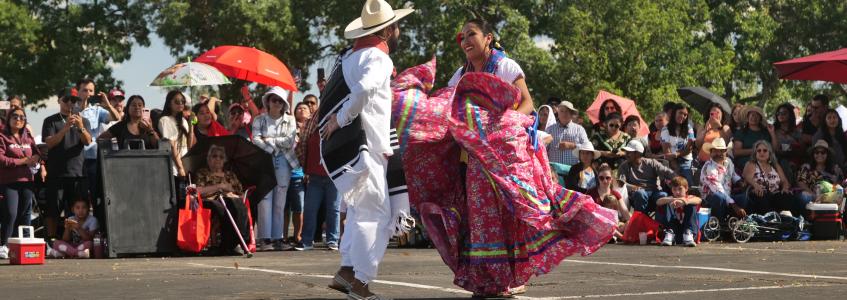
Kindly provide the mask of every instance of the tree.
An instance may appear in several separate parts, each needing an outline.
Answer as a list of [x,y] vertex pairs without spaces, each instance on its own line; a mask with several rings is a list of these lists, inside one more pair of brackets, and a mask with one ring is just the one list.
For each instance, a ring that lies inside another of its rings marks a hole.
[[731,47],[734,53],[733,62],[738,66],[733,70],[731,80],[725,81],[723,90],[728,99],[774,108],[778,103],[791,100],[809,101],[813,94],[823,92],[834,94],[834,90],[843,95],[847,94],[841,86],[828,84],[814,86],[808,82],[787,81],[779,80],[772,64],[779,61],[825,51],[837,50],[847,44],[847,36],[843,35],[847,27],[844,21],[847,17],[847,2],[839,0],[743,0],[723,1],[711,0],[707,2],[712,12],[714,31],[708,38],[719,45]]
[[[272,54],[284,62],[291,70],[300,69],[304,79],[308,74],[308,67],[320,57],[321,50],[318,41],[313,36],[309,25],[314,16],[307,14],[311,7],[318,7],[317,2],[284,0],[226,1],[184,0],[173,1],[157,0],[151,2],[148,18],[154,24],[157,34],[162,37],[174,56],[189,59],[218,46],[227,45],[236,45],[253,47]],[[235,84],[221,87],[222,98],[226,100],[241,99],[239,91],[242,81]],[[308,89],[308,84],[304,83],[302,89]]]
[[112,77],[110,64],[122,62],[130,58],[132,44],[149,45],[148,31],[141,5],[136,1],[57,1],[12,1],[0,0],[0,24],[14,30],[3,30],[0,46],[0,77],[4,94],[22,95],[31,104],[36,106],[61,89],[70,85],[80,78],[87,77],[94,79],[101,90],[121,84]]

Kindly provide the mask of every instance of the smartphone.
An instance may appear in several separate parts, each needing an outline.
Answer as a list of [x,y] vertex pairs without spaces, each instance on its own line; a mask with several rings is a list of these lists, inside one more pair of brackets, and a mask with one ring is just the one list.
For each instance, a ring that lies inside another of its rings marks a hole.
[[11,107],[11,101],[0,101],[0,110],[9,110]]
[[299,86],[302,78],[301,77],[301,70],[299,69],[295,69],[293,73],[294,79],[296,84]]
[[143,111],[142,119],[149,123],[151,123],[150,116],[150,109],[146,108]]
[[318,68],[317,71],[317,78],[318,82],[326,80],[325,79],[325,69],[323,68]]

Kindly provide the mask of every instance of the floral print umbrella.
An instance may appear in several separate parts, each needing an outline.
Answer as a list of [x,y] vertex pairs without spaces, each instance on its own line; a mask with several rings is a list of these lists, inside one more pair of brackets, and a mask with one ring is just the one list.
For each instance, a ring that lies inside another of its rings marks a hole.
[[161,72],[150,84],[150,86],[172,87],[193,86],[199,86],[231,84],[227,77],[214,67],[203,63],[191,62],[175,64]]

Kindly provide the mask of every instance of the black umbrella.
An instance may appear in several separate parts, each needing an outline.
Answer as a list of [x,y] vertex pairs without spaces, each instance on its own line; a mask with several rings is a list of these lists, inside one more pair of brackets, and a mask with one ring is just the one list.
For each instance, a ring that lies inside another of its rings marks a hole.
[[195,172],[207,165],[207,154],[211,145],[221,146],[225,149],[227,160],[225,168],[233,172],[244,187],[255,186],[251,199],[251,207],[255,205],[277,185],[272,156],[241,136],[231,135],[230,136],[210,137],[204,141],[196,144],[182,159],[183,165],[188,172]]
[[731,112],[731,107],[728,102],[728,101],[706,89],[701,87],[685,87],[677,90],[679,96],[694,109],[701,113],[706,118],[708,118],[710,107],[714,104],[718,104],[721,108],[727,117]]

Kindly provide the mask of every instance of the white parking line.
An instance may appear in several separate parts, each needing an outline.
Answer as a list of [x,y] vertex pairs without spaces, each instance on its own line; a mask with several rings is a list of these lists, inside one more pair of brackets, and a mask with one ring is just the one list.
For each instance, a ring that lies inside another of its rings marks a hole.
[[657,265],[625,263],[590,261],[576,260],[564,260],[564,262],[587,264],[614,265],[619,266],[628,266],[639,267],[654,268],[677,269],[688,269],[705,270],[723,272],[738,273],[777,276],[816,279],[825,279],[842,280],[847,281],[847,277],[831,276],[807,274],[784,273],[778,272],[772,272],[751,270],[735,269],[710,267],[692,266]]
[[840,249],[831,248],[824,250],[805,250],[783,249],[756,248],[729,247],[717,247],[715,248],[706,248],[709,249],[725,250],[744,251],[773,251],[778,252],[801,253],[826,254],[847,254],[847,252],[835,251]]
[[[435,290],[449,293],[464,294],[472,294],[472,293],[464,290],[426,285],[402,282],[382,280],[374,280],[373,282],[381,284],[400,286],[422,289]],[[334,277],[332,275],[314,274],[281,271],[275,270],[246,267],[239,267],[238,270],[244,270],[261,272],[291,276],[296,276],[317,278],[330,279]],[[190,265],[207,268],[237,269],[234,267],[210,265],[197,263],[187,263]]]
[[813,286],[818,287],[827,285],[787,285],[783,286],[763,286],[753,287],[731,288],[707,289],[687,290],[667,291],[632,293],[605,294],[591,295],[582,295],[558,297],[531,298],[534,300],[561,300],[568,299],[591,298],[627,297],[636,296],[663,295],[673,295],[697,293],[718,292],[740,291],[753,290],[764,290],[775,289],[790,288],[809,287]]

